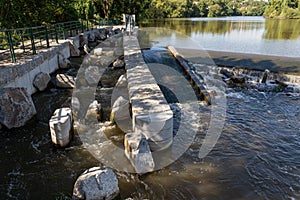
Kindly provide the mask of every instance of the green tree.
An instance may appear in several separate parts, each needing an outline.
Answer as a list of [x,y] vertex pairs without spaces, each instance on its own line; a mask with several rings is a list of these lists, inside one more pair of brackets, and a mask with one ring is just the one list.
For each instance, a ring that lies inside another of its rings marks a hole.
[[300,0],[272,0],[269,4],[265,10],[264,15],[265,17],[270,18],[300,18],[299,1]]

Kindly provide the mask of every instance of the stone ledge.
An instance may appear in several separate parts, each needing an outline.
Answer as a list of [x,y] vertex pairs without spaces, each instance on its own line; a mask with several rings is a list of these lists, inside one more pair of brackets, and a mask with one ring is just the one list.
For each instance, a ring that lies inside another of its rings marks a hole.
[[136,29],[131,36],[124,36],[124,57],[126,65],[129,99],[131,104],[132,112],[133,130],[138,134],[144,134],[152,151],[159,151],[167,148],[172,144],[173,138],[173,113],[157,83],[148,66],[144,61],[136,35],[138,34]]

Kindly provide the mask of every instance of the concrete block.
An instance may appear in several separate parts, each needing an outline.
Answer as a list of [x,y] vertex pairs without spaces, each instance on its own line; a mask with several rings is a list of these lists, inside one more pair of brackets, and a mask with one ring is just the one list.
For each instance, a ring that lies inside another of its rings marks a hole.
[[167,112],[152,113],[146,114],[142,114],[134,116],[134,129],[135,133],[143,133],[147,139],[149,144],[152,151],[158,151],[166,149],[172,144],[173,138],[173,115],[172,111],[165,111]]
[[127,133],[125,136],[124,140],[125,152],[126,157],[128,158],[138,174],[140,174],[150,172],[154,170],[155,165],[150,148],[147,141],[145,136],[141,133]]
[[72,126],[72,112],[70,108],[62,108],[55,110],[55,111],[53,115],[49,121],[50,130],[51,134],[51,138],[53,143],[61,147],[64,147],[68,145],[71,139],[71,135],[70,133]]
[[79,200],[83,199],[88,200],[94,200],[99,199],[112,200],[116,198],[119,193],[118,180],[116,175],[112,170],[112,169],[105,167],[94,167],[87,170],[82,174],[79,176],[74,185],[73,194],[72,200]]
[[34,79],[33,82],[34,87],[38,89],[40,91],[42,91],[46,89],[48,84],[51,79],[50,75],[46,73],[41,72],[37,74]]

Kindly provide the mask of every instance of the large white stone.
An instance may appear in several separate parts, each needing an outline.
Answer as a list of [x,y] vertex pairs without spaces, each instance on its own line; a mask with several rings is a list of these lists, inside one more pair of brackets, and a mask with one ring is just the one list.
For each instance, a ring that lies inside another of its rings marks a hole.
[[70,63],[70,62],[67,58],[63,53],[58,53],[58,64],[59,68],[64,69],[68,68]]
[[125,136],[124,140],[125,152],[126,157],[128,158],[135,169],[137,173],[141,174],[153,171],[155,166],[151,151],[146,138],[142,133],[127,133]]
[[72,112],[70,108],[62,108],[55,110],[55,111],[53,115],[49,121],[50,130],[51,134],[51,138],[53,143],[61,147],[64,147],[68,145],[71,139],[71,135],[70,133],[72,126]]
[[36,110],[33,102],[31,96],[26,92],[28,91],[24,88],[2,88],[4,89],[0,89],[0,122],[4,125],[9,129],[22,126],[36,114]]
[[135,115],[134,118],[134,131],[137,133],[143,133],[146,137],[152,151],[159,151],[167,148],[172,144],[173,138],[173,115],[172,111],[164,111],[166,112],[152,113]]
[[33,84],[39,91],[42,91],[46,89],[48,84],[51,79],[50,75],[46,73],[41,72],[37,74],[34,79]]
[[114,172],[109,168],[103,167],[94,167],[87,170],[82,174],[79,176],[75,183],[73,191],[73,200],[107,200],[111,200],[115,198],[119,193],[118,181],[116,176]]

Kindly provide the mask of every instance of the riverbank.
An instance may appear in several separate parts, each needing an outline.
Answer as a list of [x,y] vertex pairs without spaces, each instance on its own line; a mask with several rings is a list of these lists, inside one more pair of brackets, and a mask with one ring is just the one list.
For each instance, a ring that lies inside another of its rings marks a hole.
[[251,54],[230,52],[217,51],[192,49],[176,48],[180,54],[182,54],[185,58],[194,63],[216,64],[220,66],[235,67],[241,67],[249,69],[259,70],[264,71],[266,68],[272,72],[283,73],[295,74],[300,75],[300,57],[292,57],[276,56],[255,54]]

